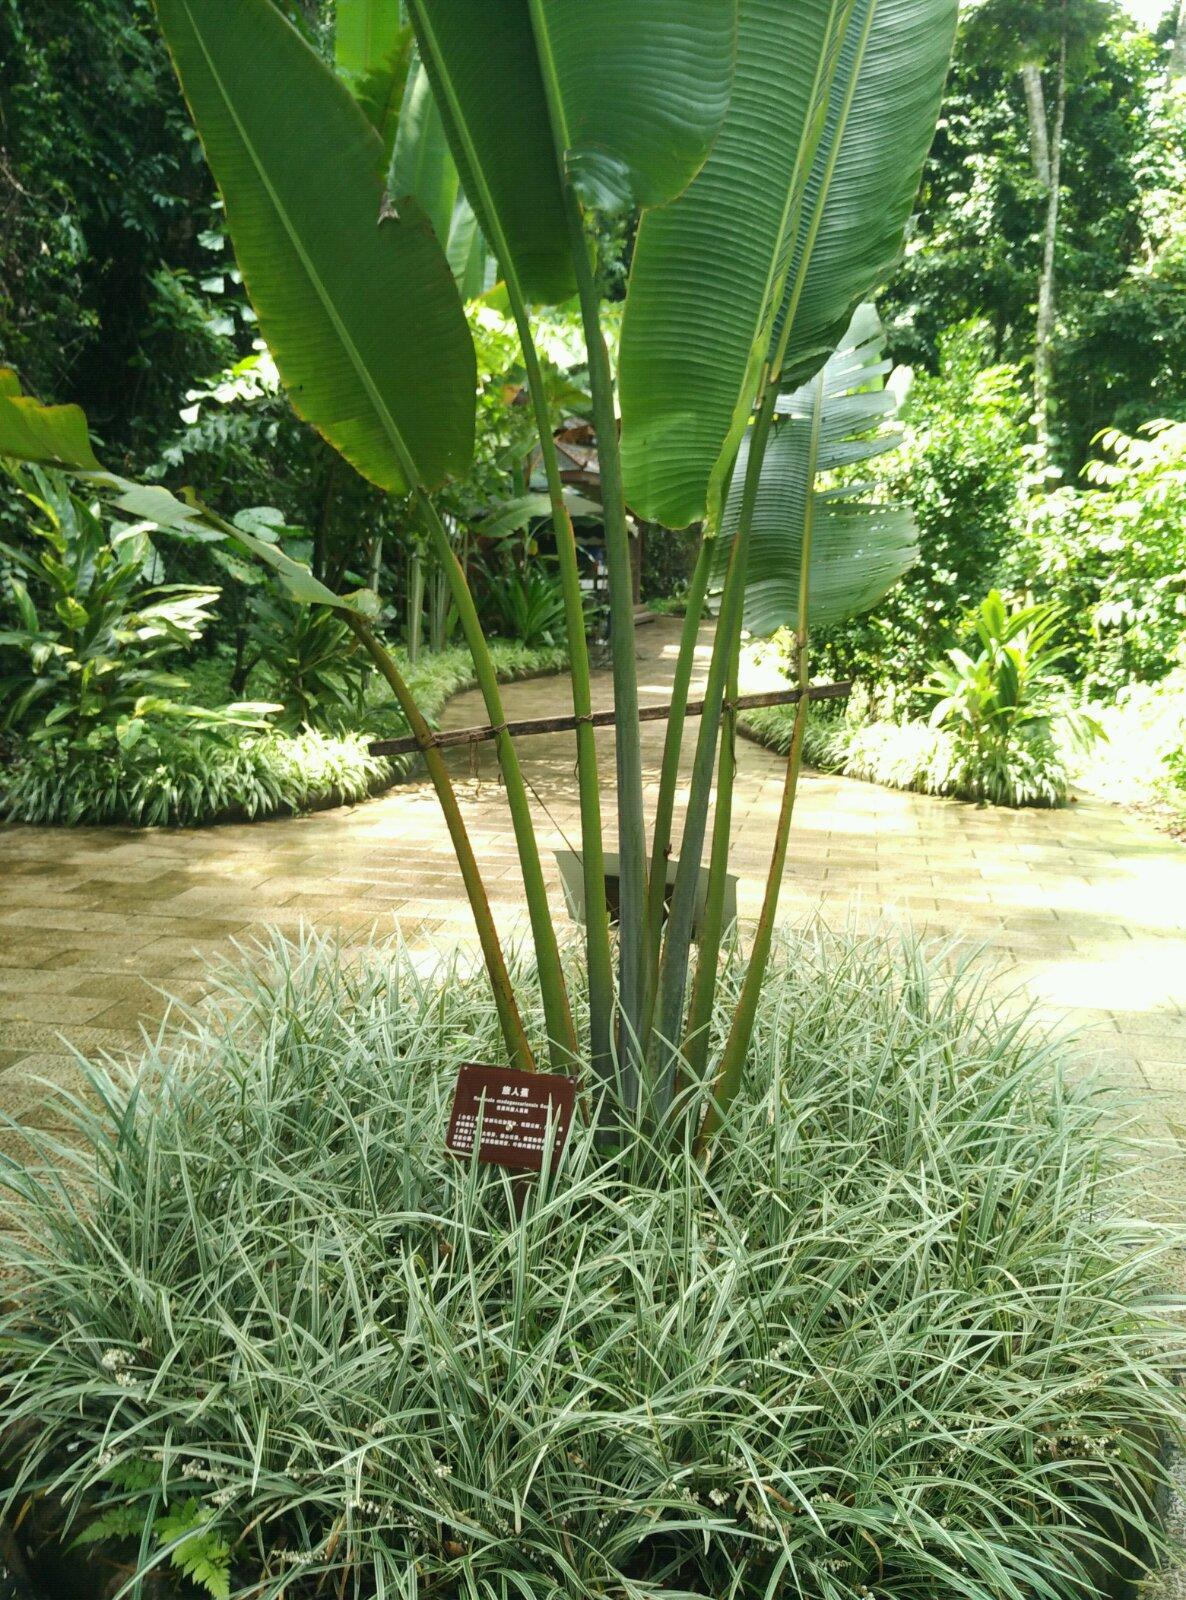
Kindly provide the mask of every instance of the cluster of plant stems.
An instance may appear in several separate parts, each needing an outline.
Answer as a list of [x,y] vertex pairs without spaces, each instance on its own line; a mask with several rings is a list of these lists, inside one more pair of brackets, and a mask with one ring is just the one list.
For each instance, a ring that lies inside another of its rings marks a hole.
[[[570,184],[565,193],[586,345],[604,502],[616,736],[620,916],[616,982],[606,893],[601,788],[592,711],[592,681],[575,533],[565,498],[548,401],[528,308],[508,251],[493,239],[521,344],[551,505],[566,616],[576,731],[589,1000],[589,1062],[595,1084],[613,1086],[625,1107],[637,1107],[645,1074],[649,1101],[661,1110],[671,1106],[683,1071],[704,1074],[721,948],[735,771],[736,708],[748,544],[767,441],[773,424],[791,318],[786,318],[780,346],[764,370],[748,459],[739,528],[730,551],[706,685],[680,852],[670,904],[666,894],[680,762],[694,658],[716,530],[707,527],[692,577],[675,671],[649,858],[644,806],[629,525],[623,492],[612,369],[600,322],[600,305],[580,203]],[[584,1059],[565,980],[529,797],[488,646],[465,573],[432,497],[421,487],[412,498],[446,577],[491,725],[521,866],[553,1069],[572,1073]],[[365,618],[347,612],[348,622],[392,692],[423,753],[455,850],[512,1063],[528,1071],[539,1065],[517,1001],[477,858],[447,765],[400,669]],[[804,529],[795,653],[798,703],[766,888],[739,1006],[717,1067],[713,1104],[698,1137],[703,1150],[739,1085],[770,950],[794,806],[807,715],[810,522]],[[707,893],[690,1004],[687,991],[702,858],[712,806],[714,769],[716,785]]]
[[[450,467],[418,452],[334,310],[328,321],[382,440],[380,467],[363,450],[356,466],[406,494],[447,588],[489,718],[518,854],[543,1006],[547,1060],[555,1071],[590,1073],[591,1087],[609,1087],[630,1116],[644,1103],[666,1116],[685,1077],[705,1079],[721,954],[732,811],[740,647],[759,488],[781,394],[815,369],[884,265],[878,242],[856,276],[829,297],[823,326],[796,332],[801,308],[810,324],[809,272],[860,84],[874,93],[873,62],[890,37],[873,44],[878,6],[838,0],[808,26],[819,54],[793,58],[804,112],[793,152],[775,177],[786,189],[770,216],[763,293],[736,346],[737,377],[706,486],[704,528],[677,659],[650,843],[644,809],[630,536],[612,369],[590,248],[590,187],[578,187],[543,0],[526,0],[522,46],[534,41],[552,148],[543,163],[557,179],[557,248],[575,286],[587,358],[593,427],[597,438],[606,551],[615,725],[619,929],[614,944],[607,905],[601,783],[592,717],[592,687],[576,541],[553,434],[549,396],[532,331],[530,294],[547,295],[521,262],[445,62],[452,47],[429,0],[408,0],[410,21],[475,214],[480,219],[519,338],[554,528],[568,639],[577,749],[589,1010],[588,1044],[580,1038],[564,975],[529,794],[473,593],[433,491]],[[448,768],[399,663],[376,636],[374,595],[337,597],[274,547],[198,507],[194,517],[285,572],[299,598],[336,604],[394,697],[424,756],[460,866],[511,1062],[528,1070],[540,1064],[512,983],[477,857]],[[742,992],[715,1068],[708,1115],[695,1137],[700,1154],[725,1116],[739,1083],[770,951],[806,729],[813,511],[807,507],[799,534],[794,670],[800,693],[765,893]],[[191,9],[162,5],[168,38],[214,165],[234,213],[240,180],[280,216],[279,238],[292,245],[300,229],[262,174],[259,156],[208,57]],[[709,584],[718,582],[714,552],[723,537],[728,550],[678,853],[673,822],[699,621]],[[918,91],[937,95],[945,56],[917,50]],[[309,258],[298,250],[311,307],[332,311],[331,294]],[[9,402],[15,450],[30,449],[24,401]],[[310,415],[333,434],[334,402],[312,398],[297,376]],[[724,500],[735,473],[741,478],[739,513],[725,534]],[[870,229],[897,232],[905,194]],[[303,320],[288,330],[306,360],[314,345]],[[928,136],[934,117],[922,98],[909,121]],[[853,138],[870,160],[874,150],[856,113]],[[267,8],[242,18],[271,37]],[[87,444],[76,459],[92,477],[97,466]],[[188,514],[175,500],[165,513],[176,527]],[[706,904],[699,904],[705,848],[709,855]],[[36,428],[70,427],[64,418],[37,420]],[[380,217],[399,217],[389,191]],[[254,244],[246,245],[245,275],[251,281]],[[324,93],[315,70],[307,80],[314,97]],[[955,16],[942,5],[943,39]],[[715,64],[728,61],[718,35]],[[816,406],[814,449],[823,423]]]

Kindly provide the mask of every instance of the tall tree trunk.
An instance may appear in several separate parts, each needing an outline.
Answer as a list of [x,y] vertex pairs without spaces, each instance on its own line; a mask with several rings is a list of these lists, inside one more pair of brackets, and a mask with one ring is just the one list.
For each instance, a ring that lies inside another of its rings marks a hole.
[[1026,102],[1029,125],[1029,143],[1032,163],[1038,183],[1044,194],[1050,189],[1050,150],[1045,101],[1045,95],[1040,64],[1032,62],[1022,66],[1021,73]]
[[1061,194],[1061,165],[1067,94],[1067,49],[1064,31],[1058,58],[1053,128],[1048,125],[1045,94],[1040,68],[1035,64],[1027,64],[1021,69],[1029,119],[1031,153],[1036,177],[1045,197],[1045,220],[1034,351],[1034,413],[1038,466],[1045,467],[1050,456],[1053,341],[1057,318],[1057,289],[1056,266]]

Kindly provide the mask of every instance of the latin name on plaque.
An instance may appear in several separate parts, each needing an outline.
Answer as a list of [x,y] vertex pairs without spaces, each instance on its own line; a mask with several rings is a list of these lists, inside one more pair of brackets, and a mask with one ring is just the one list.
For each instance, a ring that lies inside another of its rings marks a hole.
[[566,1076],[466,1063],[459,1070],[445,1147],[458,1156],[471,1156],[481,1133],[477,1154],[480,1161],[528,1171],[541,1172],[550,1136],[553,1165],[558,1161],[570,1129],[576,1094],[576,1080]]

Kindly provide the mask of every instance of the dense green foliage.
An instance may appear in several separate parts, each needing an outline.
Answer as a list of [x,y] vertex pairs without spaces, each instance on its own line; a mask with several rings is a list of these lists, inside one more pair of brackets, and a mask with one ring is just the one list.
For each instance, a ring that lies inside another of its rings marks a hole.
[[[1186,403],[1186,281],[1183,277],[1183,133],[1186,99],[1165,92],[1165,54],[1149,33],[1133,25],[1121,5],[1091,3],[1106,23],[1103,33],[1072,61],[1064,138],[1061,217],[1056,270],[1061,301],[1054,370],[1054,414],[1060,466],[1072,477],[1090,452],[1091,439],[1104,427],[1115,423],[1131,431],[1154,415],[1181,415]],[[1018,32],[1007,24],[1014,50],[973,24],[978,11],[970,10],[960,38],[940,129],[926,169],[918,225],[904,264],[882,303],[898,358],[933,365],[947,328],[972,317],[989,322],[995,361],[1028,362],[1032,354],[1041,255],[1043,198],[1035,173],[1017,52]],[[1049,7],[1046,24],[1057,23],[1063,8]]]
[[557,644],[563,640],[565,626],[564,599],[558,583],[545,568],[532,564],[523,571],[509,571],[494,578],[489,584],[487,604],[495,623],[493,631],[534,646]]
[[[1170,18],[1156,39],[1105,0],[1077,0],[1069,8],[1028,7],[1024,0],[988,0],[966,16],[940,129],[928,162],[919,217],[904,263],[880,301],[896,354],[917,368],[906,411],[907,447],[890,464],[890,492],[914,505],[919,523],[920,564],[875,616],[822,635],[822,662],[833,674],[861,679],[864,714],[838,720],[814,717],[808,743],[817,758],[842,771],[941,792],[975,792],[950,732],[923,727],[922,682],[958,643],[962,616],[995,586],[1019,602],[1056,603],[1064,609],[1062,673],[1071,691],[1105,702],[1163,678],[1181,659],[1186,630],[1180,428],[1151,424],[1152,417],[1180,417],[1186,407],[1186,285],[1182,277],[1185,94],[1165,74]],[[1051,433],[1056,473],[1035,473],[1027,415],[1034,371],[1035,323],[1047,202],[1023,66],[1036,61],[1053,139],[1064,28],[1068,80],[1054,264],[1057,304],[1051,339]],[[999,792],[1060,794],[1080,760],[1058,744],[1063,754],[1027,776],[1023,759]],[[1144,745],[1146,792],[1165,764]],[[781,718],[762,719],[776,738]]]
[[1051,803],[1064,797],[1065,790],[1050,775],[1058,771],[1058,746],[1070,742],[1086,748],[1099,735],[1098,725],[1071,702],[1058,669],[1066,652],[1060,641],[1063,611],[1050,603],[1008,611],[999,593],[994,590],[972,615],[977,655],[958,648],[948,651],[948,660],[935,670],[925,689],[937,699],[930,726],[951,731],[957,758],[973,798],[1002,804]]
[[[171,431],[186,393],[250,351],[251,331],[206,172],[145,0],[87,0],[72,6],[0,4],[0,207],[0,274],[10,294],[0,315],[0,354],[21,368],[34,391],[83,402],[103,436],[131,447],[136,462],[145,465]],[[1172,415],[1184,399],[1179,375],[1186,366],[1186,323],[1182,275],[1182,102],[1163,94],[1164,52],[1117,7],[1106,7],[1107,26],[1075,73],[1068,104],[1060,274],[1063,296],[1058,387],[1066,470],[1076,470],[1097,430],[1114,422],[1132,432],[1152,415]],[[1028,358],[1040,249],[1040,203],[1029,150],[1024,99],[1015,66],[980,29],[964,28],[938,134],[926,169],[919,221],[906,261],[884,298],[897,357],[931,366],[950,325],[983,317],[991,325],[996,361]],[[257,483],[238,503],[275,502]],[[329,38],[328,7],[313,32]]]
[[[806,759],[821,769],[898,788],[1004,806],[1056,805],[1068,798],[1074,755],[1088,751],[1104,730],[1096,717],[1081,707],[1068,688],[1061,669],[1068,653],[1062,609],[1049,603],[1010,610],[994,590],[962,622],[968,648],[954,646],[920,689],[934,704],[928,721],[885,715],[894,708],[894,696],[858,691],[847,709],[814,708],[805,732]],[[744,729],[760,742],[782,753],[790,748],[794,718],[790,707],[771,707],[745,713]],[[909,708],[916,697],[900,697]]]
[[102,508],[72,493],[64,477],[33,469],[16,480],[23,498],[31,508],[29,549],[0,543],[0,577],[19,624],[0,633],[0,728],[38,744],[57,739],[81,743],[98,730],[114,734],[121,745],[130,748],[144,732],[146,717],[193,718],[201,713],[175,699],[187,682],[164,666],[197,641],[209,624],[218,590],[162,583],[163,564],[144,525],[108,527]]
[[[31,20],[16,5],[0,7],[0,46],[11,31],[12,50],[0,49],[0,192],[10,178],[14,225],[0,230],[0,275],[14,292],[0,311],[0,357],[22,369],[28,386],[48,397],[87,401],[105,443],[121,446],[133,469],[173,486],[195,486],[215,509],[231,517],[243,504],[275,507],[289,549],[332,589],[375,584],[388,602],[388,623],[416,645],[426,624],[433,649],[447,646],[457,629],[422,530],[408,508],[346,469],[329,446],[294,414],[248,306],[204,164],[149,8],[138,0],[103,0],[69,19],[51,8]],[[517,341],[506,306],[475,302],[469,314],[478,349],[480,438],[473,470],[440,499],[463,561],[483,549],[475,570],[499,580],[515,563],[511,548],[487,548],[483,527],[530,487],[532,428],[529,410],[517,402],[524,376]],[[170,577],[222,591],[207,639],[235,652],[234,690],[241,691],[261,642],[262,575],[225,551],[192,545],[167,552]],[[542,357],[558,420],[587,407],[571,313],[541,318]],[[153,174],[102,211],[116,191],[113,161],[136,173],[134,152],[159,163]],[[20,543],[24,518],[0,497],[0,531]],[[293,722],[304,710],[300,686],[277,686]],[[101,134],[117,107],[128,113],[105,148]],[[408,553],[417,553],[426,582],[410,587]],[[59,103],[73,96],[68,126],[78,143],[63,138]],[[79,260],[64,256],[53,227],[66,228]],[[130,365],[143,382],[112,384],[109,375]],[[50,204],[44,181],[24,183],[30,172],[61,182]],[[9,625],[12,594],[0,597],[0,627]],[[64,275],[58,300],[47,283],[50,272]],[[540,522],[539,495],[521,526]],[[144,348],[119,343],[131,325]],[[312,31],[321,46],[330,37],[322,21]],[[192,178],[197,196],[175,195]],[[151,310],[132,292],[142,285]],[[173,340],[174,322],[187,337]]]
[[[167,719],[148,719],[138,740],[122,744],[114,728],[98,728],[81,739],[15,747],[0,755],[0,818],[36,823],[164,825],[192,825],[290,814],[331,804],[354,803],[380,791],[415,769],[417,757],[375,758],[366,753],[370,738],[403,736],[409,729],[385,692],[373,678],[356,715],[331,719],[324,728],[304,726],[287,732],[228,725],[218,708],[229,693],[229,663],[217,662],[213,670],[196,673],[210,707],[201,726],[181,733]],[[472,664],[465,649],[453,648],[406,665],[406,675],[426,716],[434,719],[450,697],[474,684]],[[507,679],[562,669],[567,656],[564,647],[533,649],[514,641],[492,641],[496,669]],[[264,664],[257,674],[262,693],[273,683]]]
[[[961,369],[970,391],[946,362],[938,377],[918,380],[907,412],[907,448],[890,462],[892,492],[913,501],[918,514],[921,563],[874,616],[824,633],[822,659],[835,676],[857,676],[863,688],[848,718],[813,717],[807,740],[812,760],[834,771],[929,792],[1029,803],[1064,799],[1072,777],[1088,776],[1090,787],[1118,799],[1156,799],[1171,783],[1173,742],[1144,736],[1142,705],[1164,702],[1170,722],[1186,713],[1179,675],[1171,677],[1186,643],[1186,496],[1183,491],[1183,425],[1152,424],[1133,437],[1112,430],[1104,436],[1081,484],[1034,497],[1025,495],[1016,379],[1010,368],[978,368],[974,360]],[[1062,729],[1037,760],[1018,749],[994,783],[948,732],[926,727],[922,684],[960,642],[970,604],[994,585],[1024,603],[1028,596],[1060,609],[1056,696],[1062,703]],[[1091,704],[1081,732],[1100,723],[1120,741],[1085,764],[1068,733],[1077,723],[1066,715],[1075,696]],[[751,719],[760,737],[786,748],[790,719],[776,712]],[[1103,776],[1108,766],[1139,770],[1136,784]],[[961,332],[956,350],[975,350]],[[1105,714],[1112,701],[1118,703],[1117,718]]]
[[325,606],[301,606],[283,596],[264,592],[255,597],[247,644],[254,654],[249,670],[260,669],[274,686],[283,708],[273,724],[289,733],[305,727],[320,728],[349,725],[361,721],[367,676],[367,662],[348,626]]
[[238,733],[214,728],[181,736],[165,725],[152,726],[129,752],[105,732],[73,744],[58,743],[15,753],[0,769],[0,818],[37,824],[183,826],[285,815],[329,804],[355,803],[393,782],[391,766],[368,756],[363,735],[330,735],[307,729],[294,735]]
[[214,263],[199,239],[213,217],[213,190],[145,0],[53,0],[36,6],[5,0],[0,5],[0,282],[0,357],[21,369],[31,387],[49,396],[78,398],[90,407],[100,433],[144,460],[156,436],[169,427],[192,377],[221,365],[231,349],[235,318],[201,282]]
[[[1067,797],[1071,775],[1067,762],[1057,745],[1045,745],[1040,750],[1011,748],[987,771],[980,761],[977,752],[948,729],[932,727],[927,721],[905,717],[893,720],[858,697],[850,715],[811,710],[804,739],[804,759],[818,770],[897,789],[979,803],[990,801],[1011,806],[1060,804]],[[742,729],[758,742],[783,755],[790,749],[794,719],[781,707],[755,709],[743,716]]]
[[[215,509],[229,515],[243,506],[264,505],[276,508],[290,529],[303,530],[306,544],[302,551],[315,575],[333,589],[359,578],[358,566],[371,567],[376,543],[396,533],[402,522],[399,505],[344,468],[320,436],[297,418],[279,386],[275,365],[266,349],[257,340],[257,347],[224,367],[207,370],[185,390],[185,401],[147,466],[146,476],[168,484],[197,486]],[[243,626],[242,598],[225,613],[230,627]],[[250,583],[245,567],[235,573],[241,583]],[[226,242],[219,235],[219,250],[227,250]]]
[[1013,554],[1015,583],[1059,597],[1073,633],[1073,657],[1067,672],[1090,693],[1110,697],[1130,682],[1152,682],[1164,677],[1178,660],[1186,634],[1186,423],[1170,426],[1154,424],[1135,437],[1112,431],[1101,441],[1102,457],[1091,464],[1084,488],[1063,488],[1035,506],[1028,532]]
[[[910,945],[811,932],[779,952],[759,1018],[753,1071],[733,1109],[736,1132],[706,1171],[641,1136],[607,1161],[579,1119],[557,1180],[525,1191],[520,1219],[506,1175],[451,1158],[438,1137],[459,1060],[496,1051],[497,1022],[483,982],[452,967],[424,978],[398,946],[349,967],[327,945],[275,946],[255,972],[225,972],[218,1009],[190,1019],[136,1069],[91,1068],[94,1093],[61,1105],[68,1133],[32,1135],[46,1164],[7,1162],[2,1177],[22,1224],[0,1236],[3,1266],[28,1286],[0,1323],[0,1419],[13,1503],[50,1485],[75,1526],[128,1534],[112,1551],[129,1576],[168,1555],[158,1518],[176,1514],[178,1542],[202,1528],[223,1594],[423,1591],[594,1597],[624,1587],[758,1600],[791,1567],[809,1594],[981,1600],[1074,1600],[1117,1563],[1115,1541],[1158,1547],[1150,1503],[1163,1479],[1159,1437],[1181,1414],[1171,1377],[1175,1348],[1159,1318],[1158,1235],[1131,1222],[1132,1167],[1105,1131],[1098,1098],[1063,1081],[1058,1050]],[[51,1174],[65,1160],[79,1181],[65,1187]]]
[[667,530],[656,528],[644,529],[640,566],[640,595],[643,602],[654,603],[681,597],[686,590],[695,564],[699,540],[697,530]]
[[905,426],[903,447],[882,459],[881,472],[886,496],[912,507],[920,558],[910,572],[877,609],[841,625],[817,630],[817,664],[838,677],[854,676],[873,683],[917,687],[935,659],[954,644],[964,612],[991,587],[1018,531],[1024,462],[1022,440],[1023,395],[1013,368],[991,364],[987,330],[982,323],[951,329],[941,340],[937,373],[917,372],[900,415]]

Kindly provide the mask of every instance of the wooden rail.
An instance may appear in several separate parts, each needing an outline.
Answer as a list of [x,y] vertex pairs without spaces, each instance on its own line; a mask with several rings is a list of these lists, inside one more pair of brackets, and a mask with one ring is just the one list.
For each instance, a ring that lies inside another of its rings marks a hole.
[[[514,737],[575,731],[582,720],[596,727],[613,727],[616,721],[616,713],[612,709],[592,713],[585,720],[574,715],[510,722],[499,728],[487,725],[435,732],[427,742],[412,736],[372,742],[368,747],[370,756],[395,756],[433,747],[440,749],[485,743],[505,732]],[[802,693],[798,688],[740,696],[729,704],[739,711],[797,703]],[[847,699],[853,689],[852,681],[811,686],[808,692],[809,700]],[[670,713],[670,705],[642,706],[638,712],[638,721],[645,722],[666,720]],[[687,717],[703,716],[705,701],[688,702],[685,713]]]

